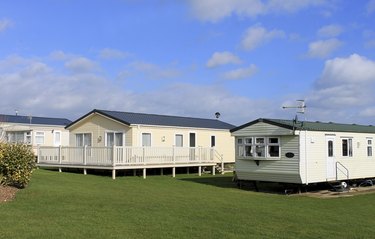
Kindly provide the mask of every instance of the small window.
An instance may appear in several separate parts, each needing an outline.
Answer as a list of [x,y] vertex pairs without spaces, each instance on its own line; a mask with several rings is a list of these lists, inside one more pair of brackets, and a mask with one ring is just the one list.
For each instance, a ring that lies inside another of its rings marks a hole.
[[238,138],[237,141],[238,144],[243,144],[243,139],[242,138]]
[[332,140],[328,140],[328,157],[333,157],[333,141]]
[[44,132],[35,132],[35,144],[40,145],[44,144]]
[[211,136],[211,147],[215,147],[216,145],[216,137],[215,136]]
[[181,134],[176,134],[175,137],[175,143],[176,147],[183,147],[183,135]]
[[259,157],[266,157],[266,153],[265,138],[256,138],[255,154],[257,154],[254,156]]
[[61,131],[54,131],[53,133],[54,141],[54,145],[56,146],[60,146],[61,144]]
[[342,139],[342,156],[347,157],[352,157],[353,155],[352,139],[350,138],[346,139]]
[[373,153],[372,155],[372,139],[367,139],[367,155],[368,157],[372,157]]
[[145,147],[150,147],[151,145],[151,134],[149,133],[142,133],[142,146]]

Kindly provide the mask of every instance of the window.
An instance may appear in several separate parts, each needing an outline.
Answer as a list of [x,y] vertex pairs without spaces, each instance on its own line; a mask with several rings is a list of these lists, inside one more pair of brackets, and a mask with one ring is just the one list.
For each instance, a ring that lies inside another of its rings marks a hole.
[[117,146],[123,146],[123,133],[121,132],[106,132],[106,141],[105,145],[108,147]]
[[333,140],[328,140],[328,157],[333,157]]
[[216,145],[216,137],[215,136],[211,136],[211,147],[215,147]]
[[342,139],[342,156],[347,157],[352,157],[353,155],[352,139],[350,138],[346,138],[348,139]]
[[61,144],[61,131],[55,131],[53,132],[54,134],[54,145],[56,146],[60,146]]
[[151,146],[151,134],[149,133],[142,133],[142,146],[147,146],[147,147]]
[[279,138],[268,138],[268,157],[280,157],[280,151]]
[[22,143],[31,144],[31,131],[16,131],[12,132],[8,132],[7,135],[7,141],[11,143]]
[[44,132],[35,132],[35,144],[39,145],[44,144]]
[[245,138],[245,157],[252,157],[253,155],[253,149],[252,142],[252,138]]
[[183,135],[181,134],[176,134],[175,137],[175,146],[178,147],[183,147]]
[[372,139],[367,138],[367,155],[368,157],[372,157]]
[[92,134],[90,133],[79,133],[81,134],[76,134],[76,145],[77,147],[92,146]]
[[255,138],[255,149],[256,157],[263,157],[267,156],[265,154],[265,138]]
[[280,158],[280,139],[277,137],[254,137],[256,138],[251,137],[247,137],[245,138],[237,138],[238,155],[241,157],[267,158]]
[[243,140],[242,138],[238,138],[237,140],[238,150],[238,155],[241,157],[245,156],[244,155],[244,149]]

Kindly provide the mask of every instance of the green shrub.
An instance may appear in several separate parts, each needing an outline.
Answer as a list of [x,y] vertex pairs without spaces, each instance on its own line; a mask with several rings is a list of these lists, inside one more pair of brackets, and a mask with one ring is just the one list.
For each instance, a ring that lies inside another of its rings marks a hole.
[[0,184],[19,187],[22,188],[26,186],[30,180],[32,173],[36,166],[35,156],[32,150],[29,146],[22,144],[14,144],[0,143]]

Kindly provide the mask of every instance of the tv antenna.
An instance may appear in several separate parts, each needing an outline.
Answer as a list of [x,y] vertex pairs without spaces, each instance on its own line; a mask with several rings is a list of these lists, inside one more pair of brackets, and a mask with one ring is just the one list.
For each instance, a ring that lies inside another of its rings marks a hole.
[[306,105],[304,100],[297,100],[298,103],[299,101],[299,105],[297,106],[282,106],[283,109],[292,108],[298,109],[297,113],[304,114],[305,114]]

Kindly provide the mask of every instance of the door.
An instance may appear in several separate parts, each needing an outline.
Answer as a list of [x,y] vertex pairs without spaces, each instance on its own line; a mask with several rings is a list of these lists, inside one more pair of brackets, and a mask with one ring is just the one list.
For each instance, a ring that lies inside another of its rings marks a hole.
[[189,148],[190,154],[190,158],[189,156],[190,161],[195,161],[196,157],[196,149],[195,151],[196,143],[196,134],[194,133],[189,133],[189,144],[190,150]]
[[326,178],[327,176],[327,180],[337,179],[336,178],[336,168],[335,153],[335,149],[334,151],[335,146],[334,141],[335,143],[335,138],[332,136],[326,136],[326,160],[327,168],[326,166],[327,171]]

